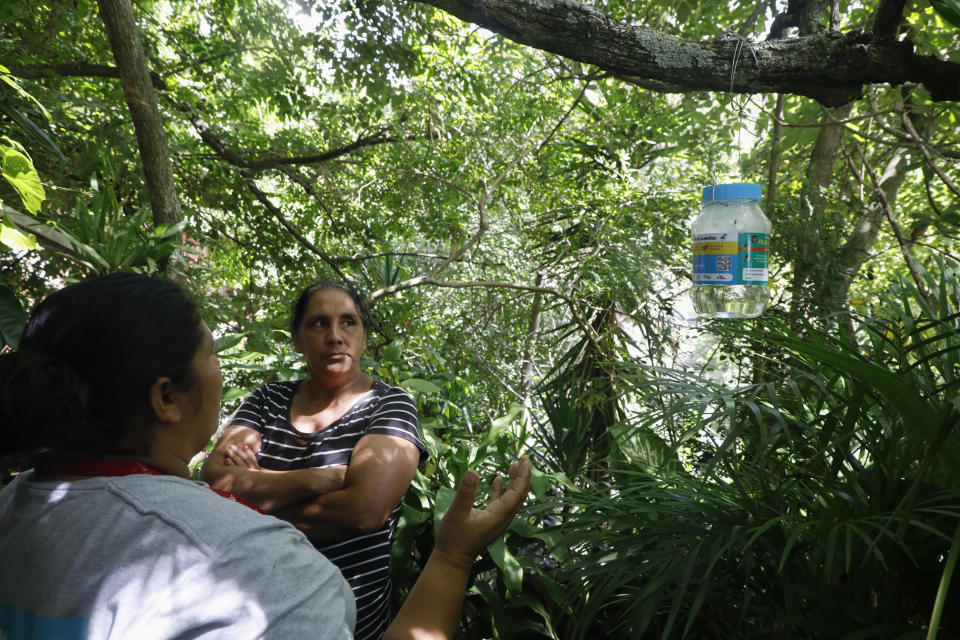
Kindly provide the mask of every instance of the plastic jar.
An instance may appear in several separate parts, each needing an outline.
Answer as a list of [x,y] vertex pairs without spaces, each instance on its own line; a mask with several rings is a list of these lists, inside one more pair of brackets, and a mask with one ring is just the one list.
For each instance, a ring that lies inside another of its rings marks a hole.
[[704,187],[702,198],[702,211],[692,225],[693,253],[693,284],[691,296],[695,311],[701,316],[715,318],[750,318],[759,316],[768,304],[769,238],[772,225],[759,206],[762,195],[761,185],[751,183],[733,183]]

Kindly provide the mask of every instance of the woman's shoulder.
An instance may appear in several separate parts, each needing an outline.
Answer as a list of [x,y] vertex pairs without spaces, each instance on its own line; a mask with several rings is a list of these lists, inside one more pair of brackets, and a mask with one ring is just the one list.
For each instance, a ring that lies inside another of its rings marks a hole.
[[408,392],[403,387],[391,385],[378,378],[372,377],[371,390],[376,398],[390,397],[405,398],[412,400]]
[[394,386],[375,378],[371,389],[372,395],[369,407],[372,415],[399,414],[410,414],[415,420],[418,414],[415,402],[408,392],[403,387]]
[[371,408],[375,410],[387,407],[404,407],[411,411],[416,412],[416,406],[411,396],[403,387],[391,385],[377,378],[373,378],[373,382],[371,388],[372,399]]
[[267,382],[260,386],[256,392],[261,393],[295,393],[303,381],[303,379],[296,379],[294,380],[278,380]]
[[241,503],[218,494],[204,483],[171,476],[136,475],[108,479],[111,494],[120,497],[142,515],[151,515],[172,527],[180,530],[195,543],[214,548],[237,541],[253,532],[284,531],[291,528],[286,523],[260,513]]
[[97,476],[68,482],[52,481],[32,481],[35,476],[32,472],[27,472],[10,484],[19,491],[27,502],[51,502],[43,496],[63,495],[71,499],[47,510],[69,519],[85,518],[87,513],[91,519],[142,527],[155,531],[164,529],[168,531],[177,530],[183,535],[206,546],[216,547],[218,538],[236,539],[242,530],[270,525],[273,518],[269,518],[240,503],[218,495],[205,484],[170,475],[135,474],[118,476]]
[[248,396],[247,401],[254,400],[274,402],[289,402],[296,393],[303,380],[299,379],[297,380],[282,380],[266,382],[255,390]]

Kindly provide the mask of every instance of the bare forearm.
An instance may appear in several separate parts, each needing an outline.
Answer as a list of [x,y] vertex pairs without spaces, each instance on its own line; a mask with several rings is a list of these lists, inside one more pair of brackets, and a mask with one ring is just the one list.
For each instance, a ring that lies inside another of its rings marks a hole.
[[241,474],[225,474],[217,481],[210,483],[216,488],[236,494],[255,504],[265,511],[272,512],[312,497],[313,493],[305,481],[303,474],[292,472],[247,471]]
[[385,513],[369,507],[371,501],[365,501],[354,488],[346,488],[279,509],[273,512],[275,516],[289,522],[302,532],[314,543],[334,542],[377,530],[382,526],[389,516],[389,512]]
[[233,493],[246,499],[268,512],[273,512],[310,499],[325,491],[332,491],[341,487],[343,472],[332,469],[304,469],[285,471],[253,470],[213,463],[205,466],[203,472],[204,479],[213,487]]
[[455,557],[434,549],[425,567],[384,636],[384,640],[448,640],[454,637],[473,558]]
[[274,512],[277,517],[289,521],[315,543],[333,542],[376,531],[382,527],[401,500],[415,474],[419,456],[416,446],[408,441],[390,436],[375,434],[362,437],[353,452],[342,489],[326,493],[314,499]]

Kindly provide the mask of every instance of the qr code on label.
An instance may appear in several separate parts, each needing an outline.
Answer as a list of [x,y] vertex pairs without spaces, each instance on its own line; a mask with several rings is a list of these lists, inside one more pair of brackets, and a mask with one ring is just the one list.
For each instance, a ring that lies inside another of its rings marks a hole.
[[718,256],[716,260],[716,271],[732,271],[732,263],[731,256]]

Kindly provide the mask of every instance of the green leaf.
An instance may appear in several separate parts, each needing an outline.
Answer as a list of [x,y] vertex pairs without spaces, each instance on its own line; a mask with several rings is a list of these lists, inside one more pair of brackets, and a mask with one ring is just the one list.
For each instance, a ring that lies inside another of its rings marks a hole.
[[930,0],[930,4],[935,11],[946,21],[960,29],[960,0]]
[[19,124],[22,129],[36,141],[59,158],[63,163],[68,161],[54,141],[50,138],[48,134],[41,129],[22,113],[7,103],[0,101],[0,111],[6,115],[12,120]]
[[400,363],[403,347],[402,341],[395,340],[389,344],[384,351],[382,360],[384,364],[396,363]]
[[[14,89],[17,94],[32,101],[45,118],[50,119],[50,115],[46,108],[35,98],[24,90],[15,80],[10,74],[9,69],[0,64],[0,78],[5,84]],[[59,148],[57,152],[59,155]],[[65,162],[67,160],[63,158]]]
[[788,527],[789,535],[787,541],[783,548],[777,571],[778,573],[783,572],[786,563],[793,548],[800,539],[806,528],[806,524],[800,523]]
[[38,246],[36,239],[33,235],[23,233],[10,223],[9,219],[5,217],[0,224],[0,243],[17,250],[35,250]]
[[499,536],[488,548],[492,559],[501,571],[508,590],[514,593],[519,593],[522,591],[523,569],[518,561],[509,551],[503,538]]
[[[780,335],[770,335],[766,339],[861,380],[875,397],[881,398],[900,415],[904,422],[930,442],[937,442],[939,427],[944,417],[938,407],[927,401],[908,378],[890,371],[864,359],[856,354],[834,352],[827,348],[812,344],[796,338]],[[960,465],[960,440],[952,433],[943,443],[938,453],[944,461],[955,467]]]
[[400,386],[412,391],[429,394],[438,393],[442,391],[442,388],[430,381],[418,378],[410,378],[400,382]]
[[16,295],[6,286],[0,284],[0,338],[4,344],[16,349],[18,345],[27,319],[27,315]]
[[235,387],[231,387],[225,389],[222,395],[221,402],[224,403],[230,402],[237,399],[245,397],[249,392],[245,389]]
[[506,415],[500,417],[492,420],[491,427],[483,439],[483,444],[488,445],[496,440],[499,436],[523,411],[523,406],[518,404],[512,404]]
[[27,210],[34,214],[38,213],[42,202],[45,198],[45,193],[39,177],[29,158],[18,150],[4,145],[0,145],[0,154],[2,158],[0,162],[0,172],[19,194]]
[[445,486],[440,486],[437,491],[434,508],[434,534],[436,534],[436,530],[443,516],[446,512],[453,500],[456,492],[452,489]]
[[531,490],[537,498],[543,498],[549,489],[550,485],[549,478],[541,471],[535,467],[531,466]]
[[235,346],[243,340],[245,334],[230,334],[219,337],[213,342],[213,352],[218,354]]

